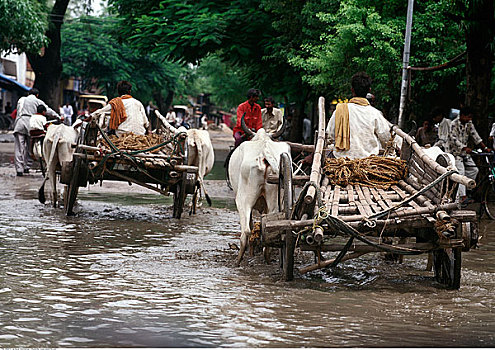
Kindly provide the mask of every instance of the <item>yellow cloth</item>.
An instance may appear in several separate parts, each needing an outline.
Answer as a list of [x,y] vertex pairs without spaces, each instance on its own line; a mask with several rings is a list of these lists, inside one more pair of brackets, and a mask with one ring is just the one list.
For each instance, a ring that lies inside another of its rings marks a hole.
[[111,104],[111,114],[109,124],[109,129],[117,130],[119,125],[125,121],[127,117],[126,111],[122,101],[124,99],[132,98],[132,95],[122,95],[121,97],[117,97],[109,101],[110,106]]
[[[339,151],[345,151],[350,149],[350,135],[349,116],[349,112],[347,103],[339,103],[336,108],[335,115],[335,148]],[[353,97],[348,103],[354,103],[363,106],[369,105],[369,101],[365,98],[359,97]]]

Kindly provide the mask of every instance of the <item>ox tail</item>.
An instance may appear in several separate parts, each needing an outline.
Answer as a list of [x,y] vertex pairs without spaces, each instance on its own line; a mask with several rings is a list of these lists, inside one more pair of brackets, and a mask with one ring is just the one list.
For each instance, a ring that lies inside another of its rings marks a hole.
[[44,204],[46,202],[46,198],[44,192],[44,187],[46,182],[49,178],[50,174],[49,170],[53,161],[55,154],[57,151],[57,149],[60,137],[60,133],[56,133],[54,140],[52,144],[51,152],[48,160],[46,169],[47,169],[43,182],[38,192],[38,198],[40,202]]

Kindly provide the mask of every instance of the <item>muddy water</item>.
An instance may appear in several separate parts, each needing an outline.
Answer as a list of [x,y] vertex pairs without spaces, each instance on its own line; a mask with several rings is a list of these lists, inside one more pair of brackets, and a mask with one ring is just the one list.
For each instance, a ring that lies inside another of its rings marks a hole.
[[259,256],[247,257],[240,268],[234,267],[236,251],[229,248],[229,244],[238,242],[234,234],[239,230],[238,217],[229,199],[214,200],[214,208],[202,208],[201,214],[177,220],[171,218],[170,199],[144,193],[100,193],[97,188],[80,195],[78,216],[66,218],[61,210],[42,205],[35,200],[39,177],[17,178],[3,174],[0,178],[0,347],[175,347],[196,346],[262,347],[343,346],[347,347],[460,346],[494,346],[495,328],[494,306],[495,284],[495,232],[492,222],[483,222],[481,248],[463,255],[462,286],[459,291],[444,290],[435,283],[431,273],[424,271],[426,257],[406,258],[402,265],[388,263],[375,254],[347,262],[337,269],[296,277],[296,282],[282,282],[277,264],[264,265]]

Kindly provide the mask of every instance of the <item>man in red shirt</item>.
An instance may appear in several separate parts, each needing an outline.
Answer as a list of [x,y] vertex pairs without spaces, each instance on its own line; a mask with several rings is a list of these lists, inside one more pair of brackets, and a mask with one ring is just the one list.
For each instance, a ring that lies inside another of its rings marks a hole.
[[264,126],[262,124],[261,109],[260,105],[256,103],[259,98],[260,92],[256,89],[249,89],[247,93],[247,101],[239,105],[237,109],[237,120],[236,125],[233,130],[235,141],[235,147],[239,146],[243,141],[247,140],[247,136],[244,133],[241,127],[241,118],[245,112],[245,116],[244,118],[246,126],[250,129],[254,129],[256,131]]

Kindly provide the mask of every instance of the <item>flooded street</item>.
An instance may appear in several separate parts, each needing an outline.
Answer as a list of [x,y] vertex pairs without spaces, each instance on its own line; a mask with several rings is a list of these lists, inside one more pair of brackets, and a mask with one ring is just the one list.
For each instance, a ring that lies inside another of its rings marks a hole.
[[172,219],[171,198],[138,191],[122,183],[110,190],[96,186],[80,191],[76,217],[66,217],[61,209],[40,204],[35,197],[42,178],[37,174],[16,179],[13,168],[4,162],[0,179],[0,347],[330,347],[410,347],[495,346],[495,231],[493,222],[482,221],[480,248],[463,254],[461,289],[457,291],[445,290],[435,283],[432,272],[425,272],[426,256],[406,257],[403,264],[391,264],[375,253],[341,264],[337,269],[297,276],[294,282],[282,282],[277,261],[266,266],[259,255],[246,258],[239,268],[233,266],[237,252],[228,245],[239,242],[235,235],[239,230],[238,216],[224,182],[211,180],[209,185],[219,189],[209,191],[214,203],[212,208],[204,207],[195,215],[184,214],[181,220]]

